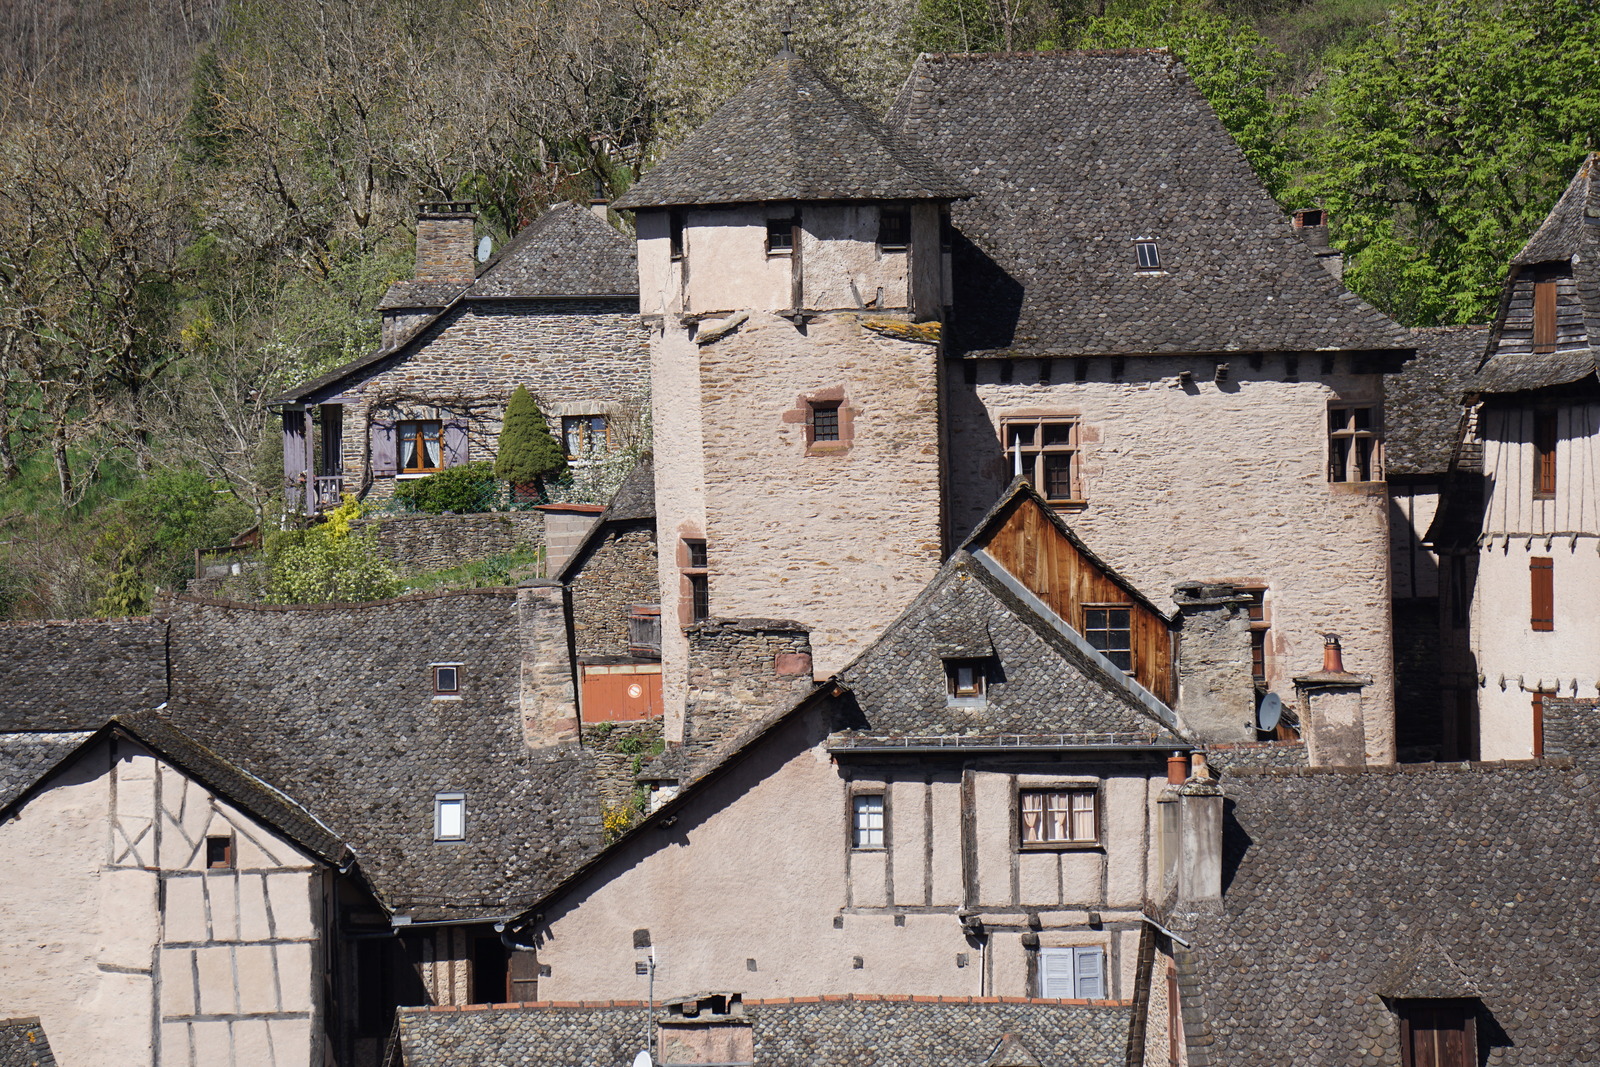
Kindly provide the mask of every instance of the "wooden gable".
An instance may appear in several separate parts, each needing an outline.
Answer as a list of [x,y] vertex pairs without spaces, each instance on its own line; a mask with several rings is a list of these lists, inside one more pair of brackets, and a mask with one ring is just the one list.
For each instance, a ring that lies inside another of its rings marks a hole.
[[1130,613],[1133,678],[1170,707],[1177,696],[1173,667],[1173,629],[1167,617],[1071,536],[1048,511],[1048,507],[1031,492],[1018,492],[994,514],[968,547],[986,553],[1079,633],[1086,632],[1086,609],[1109,607],[1128,609]]

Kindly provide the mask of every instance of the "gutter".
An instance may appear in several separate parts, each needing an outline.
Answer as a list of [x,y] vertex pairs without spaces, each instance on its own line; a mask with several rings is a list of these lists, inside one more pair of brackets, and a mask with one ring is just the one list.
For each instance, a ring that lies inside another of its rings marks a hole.
[[958,739],[957,743],[947,745],[925,744],[898,745],[890,744],[843,745],[828,746],[829,753],[837,756],[859,753],[877,755],[902,753],[923,755],[928,754],[1012,753],[1020,751],[1103,752],[1123,751],[1127,752],[1193,750],[1193,746],[1185,744],[1137,743],[1036,743],[1007,745],[994,743],[960,744]]
[[1136,917],[1167,937],[1172,941],[1186,949],[1192,949],[1192,943],[1175,933],[1141,911]]

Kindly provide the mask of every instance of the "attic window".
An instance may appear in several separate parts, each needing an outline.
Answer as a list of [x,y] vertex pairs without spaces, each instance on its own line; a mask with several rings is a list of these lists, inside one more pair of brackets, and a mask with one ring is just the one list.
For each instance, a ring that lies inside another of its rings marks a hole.
[[457,697],[460,693],[460,664],[437,664],[432,666],[433,689],[435,696],[444,697]]
[[969,704],[981,702],[985,695],[987,676],[987,661],[982,658],[953,658],[944,660],[947,682],[947,693],[952,704]]
[[791,217],[779,219],[768,219],[766,225],[766,251],[768,255],[792,255],[795,243],[795,231],[799,225],[797,219]]
[[669,241],[670,255],[673,260],[678,260],[683,258],[685,254],[685,222],[684,213],[680,210],[674,209],[669,211]]
[[463,840],[465,835],[465,794],[457,792],[435,794],[435,827],[434,840],[439,841]]
[[1106,606],[1102,607],[1085,607],[1084,612],[1084,636],[1093,648],[1123,671],[1132,673],[1133,659],[1131,636],[1131,608]]
[[1438,999],[1399,999],[1394,1002],[1396,1013],[1399,1017],[1402,1060],[1403,1067],[1474,1067],[1479,1062],[1476,1026],[1477,1002],[1464,998],[1442,998]]
[[1161,261],[1157,242],[1150,240],[1135,240],[1135,247],[1138,266],[1139,270],[1161,270]]
[[880,210],[878,243],[880,252],[905,252],[910,247],[910,219],[909,210],[902,208],[884,208]]
[[230,835],[207,836],[205,843],[206,867],[213,870],[234,868],[234,838]]
[[1300,227],[1318,227],[1325,224],[1325,212],[1320,209],[1305,209],[1296,213],[1296,220]]

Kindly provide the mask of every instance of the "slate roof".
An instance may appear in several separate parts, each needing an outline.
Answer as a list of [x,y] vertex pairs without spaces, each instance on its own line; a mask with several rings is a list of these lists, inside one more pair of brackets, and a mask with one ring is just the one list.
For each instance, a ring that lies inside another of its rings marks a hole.
[[[1057,626],[1034,611],[969,554],[958,552],[879,638],[837,676],[852,693],[866,722],[838,747],[870,738],[938,738],[968,742],[1005,737],[1010,744],[1035,739],[1055,744],[1186,745],[1186,741],[1152,714],[1129,690],[1124,676],[1101,665],[1065,636]],[[982,707],[951,706],[942,653],[960,657],[992,655],[999,670],[988,681]]]
[[1225,830],[1223,912],[1192,923],[1198,1002],[1204,1025],[1191,1028],[1191,1066],[1252,1067],[1285,1064],[1391,1067],[1400,1062],[1397,1022],[1384,994],[1460,994],[1474,988],[1492,1019],[1478,1022],[1490,1067],[1600,1063],[1600,951],[1591,930],[1600,900],[1600,822],[1593,779],[1562,760],[1539,764],[1407,765],[1354,772],[1337,770],[1235,771],[1222,781],[1230,811]]
[[568,204],[556,206],[519,232],[480,272],[471,286],[448,282],[396,282],[377,306],[381,310],[409,307],[440,309],[390,347],[382,347],[340,367],[295,386],[269,401],[273,405],[297,403],[320,394],[329,395],[330,388],[389,359],[403,357],[427,333],[426,327],[448,316],[466,300],[637,299],[636,243],[611,228],[582,207]]
[[[945,338],[955,352],[970,355],[1050,355],[1409,349],[1411,342],[1402,329],[1339,285],[1300,239],[1177,61],[1163,49],[1080,52],[924,55],[918,59],[886,122],[923,148],[930,159],[971,187],[976,197],[954,205],[956,295]],[[1137,237],[1158,240],[1162,272],[1139,272],[1133,243]]]
[[93,734],[89,730],[51,733],[0,733],[0,811],[8,808],[46,774],[75,751]]
[[[355,852],[363,875],[386,907],[419,921],[489,919],[515,914],[599,849],[601,834],[591,755],[574,744],[529,750],[524,742],[518,696],[521,671],[515,589],[490,589],[310,608],[229,605],[183,597],[173,600],[173,700],[163,715],[190,737],[308,808]],[[434,841],[434,794],[455,791],[466,793],[466,839]],[[433,700],[430,663],[461,663],[462,695],[456,700]]]
[[55,1067],[56,1062],[40,1019],[36,1017],[0,1020],[0,1067]]
[[[982,1067],[999,1048],[1008,1034],[1047,1067],[1090,1067],[1124,1062],[1131,1014],[1128,1006],[1112,1002],[1027,1001],[1017,998],[913,998],[858,996],[745,1001],[745,1014],[752,1024],[756,1067]],[[642,1047],[648,1008],[641,1004],[577,1006],[506,1006],[469,1011],[402,1009],[396,1022],[402,1067],[568,1067],[628,1064]]]
[[767,67],[614,204],[619,209],[630,210],[692,204],[720,204],[774,201],[952,199],[968,195],[965,187],[944,174],[920,149],[907,143],[797,55],[779,54]]
[[1448,470],[1459,435],[1464,408],[1461,400],[1484,355],[1491,331],[1487,324],[1411,329],[1416,354],[1399,373],[1385,377],[1384,438],[1385,469],[1389,475],[1441,475]]
[[467,299],[497,299],[608,296],[634,296],[638,295],[637,244],[585,208],[569,203],[557,205],[523,229],[494,257],[486,263],[465,295]]
[[0,732],[95,730],[115,714],[155,707],[167,699],[166,626],[163,620],[148,618],[57,621],[0,625],[0,714]]
[[[1585,322],[1590,347],[1546,353],[1491,351],[1470,386],[1476,393],[1510,393],[1567,385],[1600,374],[1594,340],[1600,337],[1600,218],[1600,153],[1592,153],[1582,162],[1568,186],[1537,231],[1513,259],[1501,303],[1499,319],[1503,321],[1523,267],[1545,262],[1570,262],[1574,284]],[[1499,334],[1498,322],[1494,337],[1497,345]]]

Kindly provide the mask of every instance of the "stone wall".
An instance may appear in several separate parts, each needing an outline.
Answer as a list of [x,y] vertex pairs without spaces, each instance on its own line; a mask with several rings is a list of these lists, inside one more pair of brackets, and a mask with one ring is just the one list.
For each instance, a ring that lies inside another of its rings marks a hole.
[[1331,402],[1382,402],[1382,376],[1351,355],[1284,356],[1239,354],[1223,361],[1186,357],[991,360],[965,362],[951,369],[948,408],[952,535],[964,537],[1009,482],[1013,468],[1000,437],[1002,418],[1073,415],[1079,419],[1083,505],[1062,515],[1094,552],[1165,608],[1175,584],[1196,580],[1265,589],[1271,615],[1266,667],[1268,688],[1288,698],[1292,679],[1320,666],[1324,632],[1341,635],[1347,668],[1374,676],[1366,700],[1365,744],[1370,762],[1389,762],[1394,755],[1388,499],[1383,482],[1328,482],[1328,410]]
[[629,615],[634,604],[654,604],[658,596],[655,528],[647,524],[618,525],[604,529],[598,536],[596,545],[569,584],[574,644],[579,662],[592,657],[626,657],[630,655]]
[[584,747],[593,754],[599,802],[606,807],[625,806],[633,802],[637,784],[635,777],[643,763],[652,759],[652,751],[662,740],[662,725],[660,719],[647,721],[583,724],[582,733]]
[[703,765],[725,743],[738,737],[748,726],[792,704],[813,688],[811,640],[805,628],[793,622],[752,619],[713,619],[689,628],[688,698],[684,735],[691,759]]
[[446,569],[510,552],[517,548],[541,548],[544,538],[544,516],[537,511],[455,515],[404,515],[362,520],[357,528],[376,528],[376,546],[380,555],[404,572],[422,572]]
[[637,301],[632,300],[474,301],[462,304],[425,329],[405,347],[404,355],[381,361],[342,393],[342,471],[347,492],[367,485],[371,499],[391,496],[395,477],[372,471],[368,426],[372,420],[425,419],[460,423],[466,430],[465,461],[494,459],[505,403],[517,385],[526,385],[559,431],[559,414],[609,414],[648,395],[648,359],[646,336],[637,316]]

